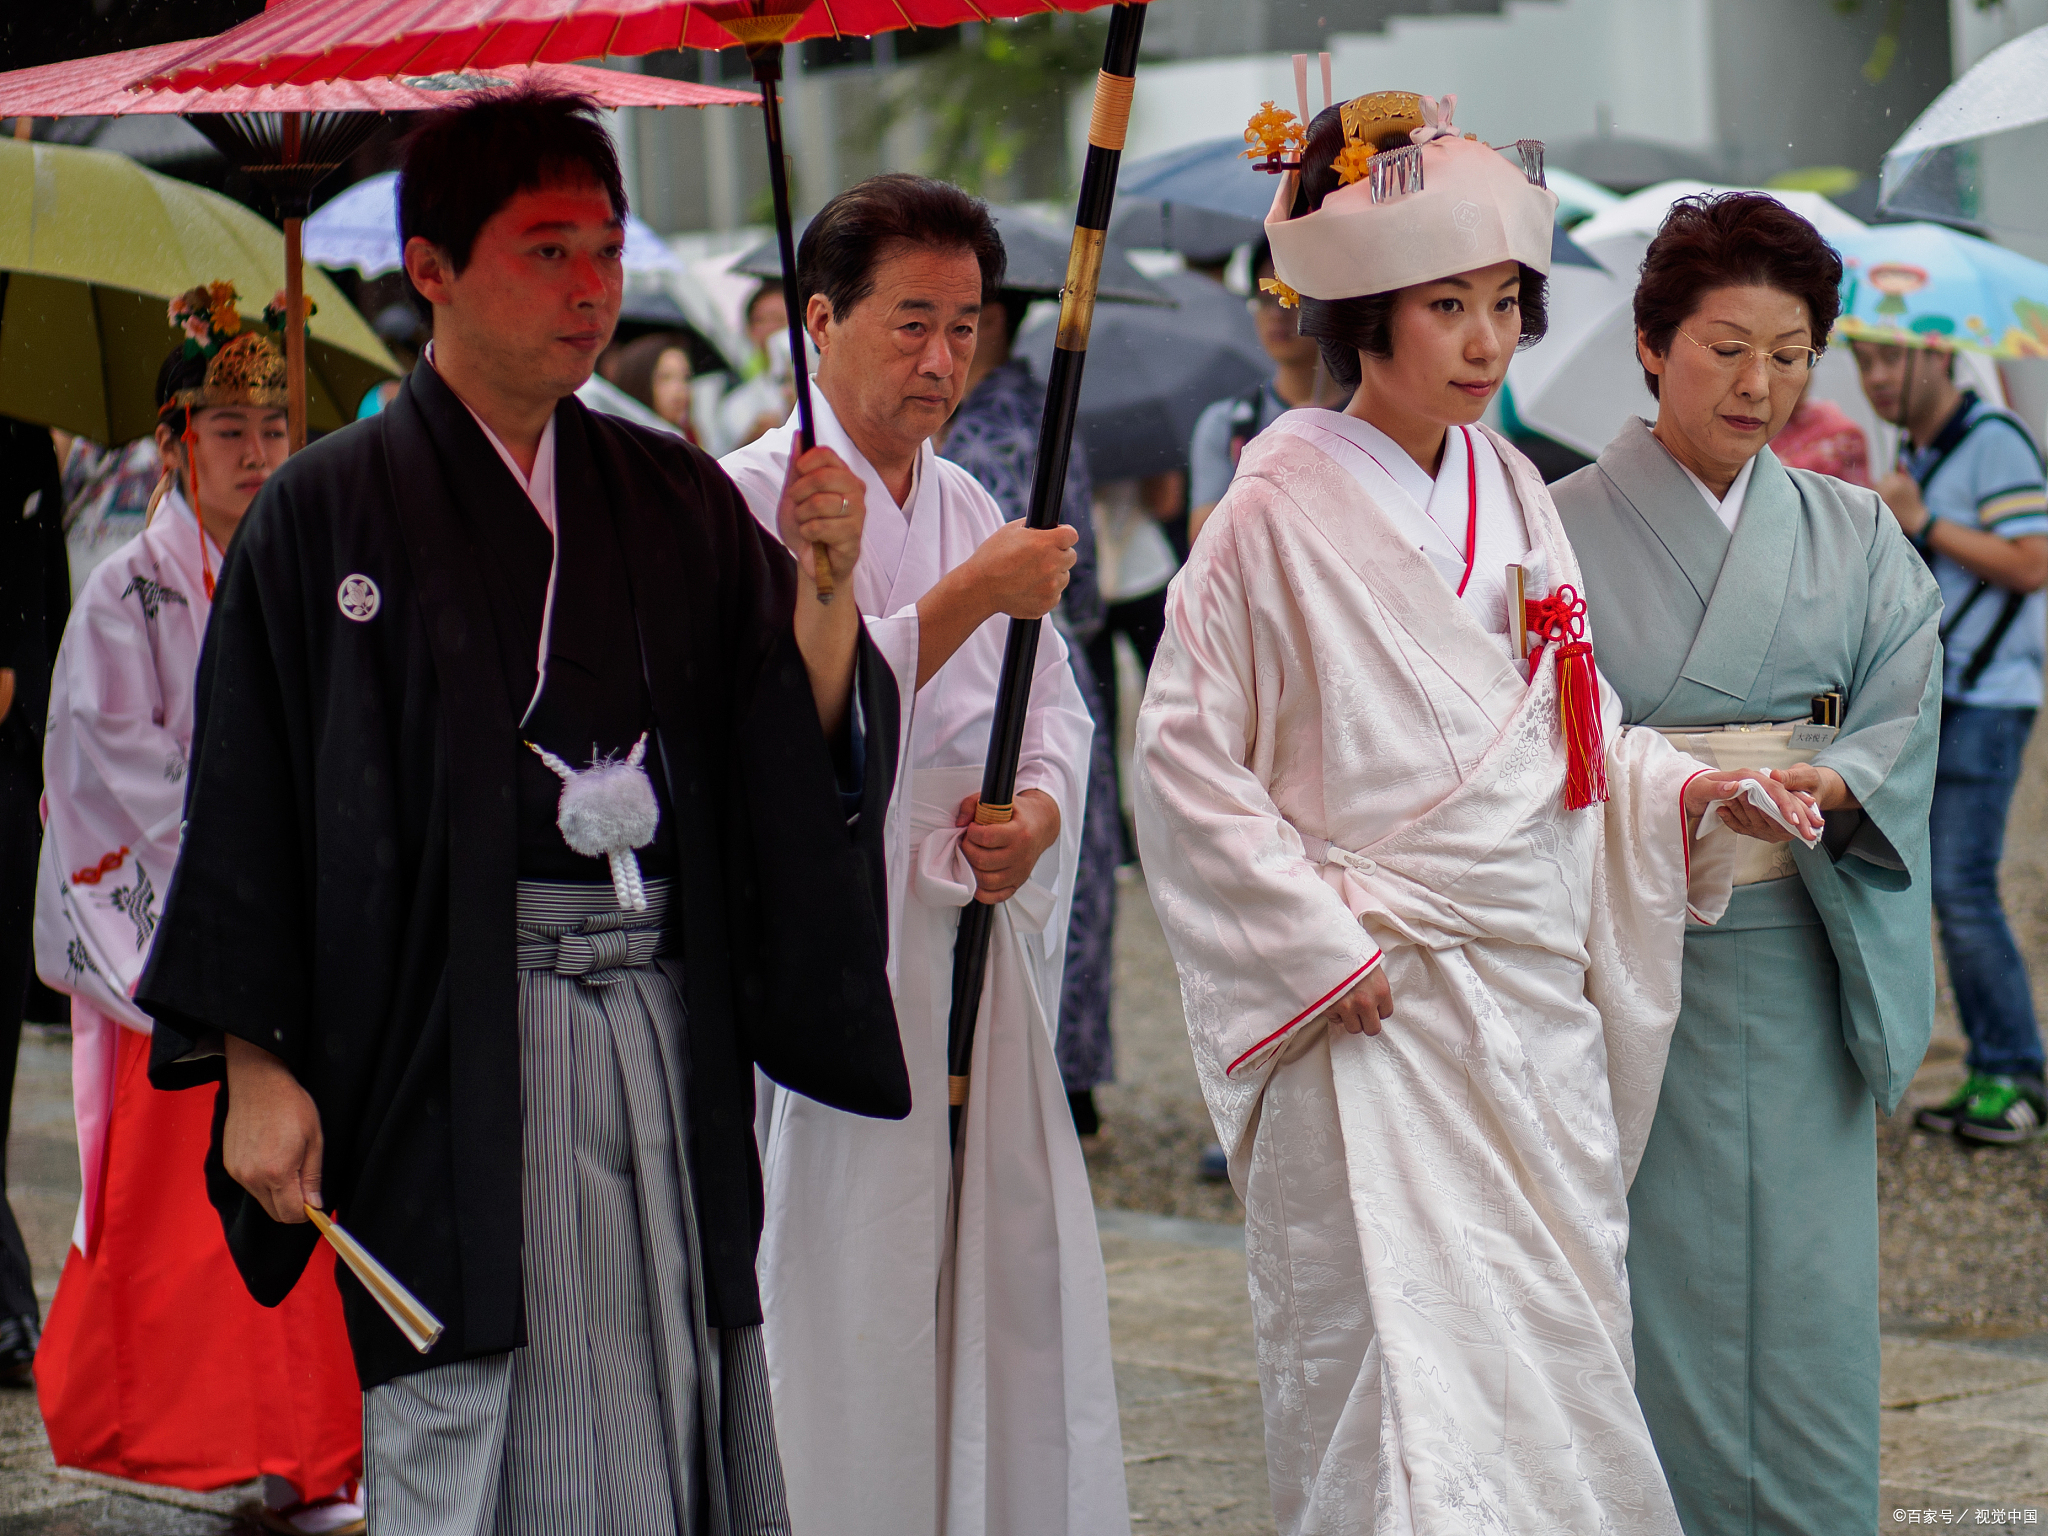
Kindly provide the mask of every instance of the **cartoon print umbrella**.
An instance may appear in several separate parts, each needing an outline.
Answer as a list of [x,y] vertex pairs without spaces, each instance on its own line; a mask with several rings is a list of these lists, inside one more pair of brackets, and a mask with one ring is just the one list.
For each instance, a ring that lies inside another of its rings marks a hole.
[[1841,315],[1835,331],[1841,338],[1979,354],[1996,358],[2048,358],[2048,265],[1974,236],[1932,222],[1874,226],[1857,233],[1831,237],[1845,264]]

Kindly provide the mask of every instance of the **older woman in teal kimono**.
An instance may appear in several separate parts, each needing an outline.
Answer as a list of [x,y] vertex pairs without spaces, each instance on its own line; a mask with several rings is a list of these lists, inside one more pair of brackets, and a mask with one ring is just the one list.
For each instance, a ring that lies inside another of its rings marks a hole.
[[1761,193],[1681,200],[1648,250],[1635,303],[1639,355],[1660,410],[1655,427],[1633,418],[1596,462],[1553,488],[1583,569],[1602,671],[1621,695],[1631,725],[1658,728],[1716,766],[1760,766],[1817,797],[1829,826],[1818,847],[1758,845],[1719,924],[1688,926],[1680,1013],[1649,1144],[1631,1192],[1630,1273],[1639,1395],[1688,1536],[1871,1531],[1879,1520],[1877,1228],[1874,1111],[1892,1111],[1918,1066],[1930,1033],[1933,999],[1927,824],[1940,713],[1939,596],[1931,576],[1875,493],[1817,473],[1785,469],[1766,445],[1791,415],[1836,316],[1840,261],[1808,223]]

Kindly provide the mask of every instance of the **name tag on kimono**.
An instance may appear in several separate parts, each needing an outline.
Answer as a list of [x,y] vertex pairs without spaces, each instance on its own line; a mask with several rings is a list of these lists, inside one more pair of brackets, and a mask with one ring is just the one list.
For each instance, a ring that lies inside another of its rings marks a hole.
[[1839,734],[1839,727],[1808,722],[1797,725],[1792,729],[1788,745],[1794,752],[1817,752],[1831,745]]

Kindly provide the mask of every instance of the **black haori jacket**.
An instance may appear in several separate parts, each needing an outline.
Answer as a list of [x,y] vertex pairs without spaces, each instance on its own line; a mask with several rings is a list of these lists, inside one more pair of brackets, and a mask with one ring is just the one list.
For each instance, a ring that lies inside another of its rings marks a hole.
[[[307,448],[261,491],[226,560],[201,663],[183,846],[138,1002],[157,1020],[151,1079],[166,1089],[219,1081],[222,1059],[193,1055],[219,1031],[278,1053],[318,1104],[325,1138],[324,1201],[448,1328],[432,1354],[419,1356],[344,1269],[343,1300],[362,1384],[522,1344],[520,1078],[515,961],[517,723],[528,701],[511,698],[476,539],[524,495],[460,400],[422,363],[386,411]],[[752,1127],[754,1066],[796,1091],[854,1113],[901,1118],[911,1098],[886,977],[882,826],[896,765],[898,703],[890,671],[863,636],[857,679],[866,720],[863,809],[850,828],[791,625],[796,569],[710,458],[685,444],[591,412],[571,397],[556,410],[558,499],[606,497],[620,538],[663,764],[678,868],[668,923],[682,954],[688,1025],[688,1149],[713,1328],[760,1321],[754,1262],[764,1205]],[[277,1225],[220,1168],[221,1095],[207,1177],[232,1252],[254,1296],[273,1306],[290,1292],[318,1240],[311,1225]]]

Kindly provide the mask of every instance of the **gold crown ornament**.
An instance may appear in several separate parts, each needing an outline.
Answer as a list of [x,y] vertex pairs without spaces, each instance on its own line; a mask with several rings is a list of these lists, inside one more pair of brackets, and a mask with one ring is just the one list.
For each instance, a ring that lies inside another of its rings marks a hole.
[[1340,116],[1347,144],[1365,146],[1375,153],[1411,144],[1414,131],[1427,126],[1423,108],[1424,98],[1418,93],[1403,91],[1377,91],[1348,100],[1340,106]]
[[[287,407],[288,395],[285,358],[275,339],[244,328],[237,306],[240,297],[231,283],[223,281],[192,288],[169,303],[168,322],[183,333],[182,357],[207,360],[203,384],[175,391],[161,409],[164,414],[181,409],[202,409],[229,406],[250,406],[267,409]],[[285,317],[285,300],[281,291],[264,311],[264,323],[274,332],[281,331]],[[308,299],[303,303],[308,320],[316,308]]]

